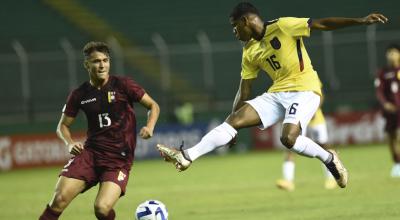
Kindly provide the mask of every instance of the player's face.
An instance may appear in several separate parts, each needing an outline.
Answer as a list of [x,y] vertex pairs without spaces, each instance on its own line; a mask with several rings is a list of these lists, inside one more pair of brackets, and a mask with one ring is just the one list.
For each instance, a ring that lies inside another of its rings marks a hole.
[[233,32],[237,39],[241,41],[245,41],[245,42],[250,40],[252,36],[252,32],[250,28],[247,24],[246,19],[243,17],[240,18],[234,21],[231,17],[230,20],[230,22],[233,28]]
[[387,61],[390,66],[394,64],[398,64],[400,61],[400,51],[394,48],[393,49],[389,49],[386,53],[386,55]]
[[85,67],[89,73],[91,79],[98,80],[104,80],[108,78],[109,74],[110,63],[110,59],[108,55],[104,53],[96,51],[95,51],[90,54],[90,56],[86,59],[85,63]]

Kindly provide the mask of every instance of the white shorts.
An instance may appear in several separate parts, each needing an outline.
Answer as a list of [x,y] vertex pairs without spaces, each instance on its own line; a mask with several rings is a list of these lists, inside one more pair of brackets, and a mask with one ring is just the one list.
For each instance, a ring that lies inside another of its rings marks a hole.
[[302,130],[302,135],[305,135],[306,129],[309,122],[318,108],[320,103],[320,96],[311,91],[304,91],[300,92],[287,92],[265,93],[253,99],[246,102],[254,108],[258,114],[262,122],[262,126],[260,126],[260,129],[265,129],[283,119],[283,124],[287,123],[296,124],[300,123]]
[[327,127],[326,123],[322,123],[324,124],[320,124],[312,126],[308,126],[307,129],[307,136],[314,141],[320,144],[326,144],[328,141],[328,136]]

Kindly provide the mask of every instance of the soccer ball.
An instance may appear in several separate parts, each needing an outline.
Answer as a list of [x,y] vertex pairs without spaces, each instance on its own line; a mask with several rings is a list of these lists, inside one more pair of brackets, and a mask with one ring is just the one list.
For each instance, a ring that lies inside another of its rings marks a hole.
[[162,202],[155,200],[147,200],[139,205],[136,210],[136,215],[135,213],[136,220],[168,220],[168,213],[166,207]]

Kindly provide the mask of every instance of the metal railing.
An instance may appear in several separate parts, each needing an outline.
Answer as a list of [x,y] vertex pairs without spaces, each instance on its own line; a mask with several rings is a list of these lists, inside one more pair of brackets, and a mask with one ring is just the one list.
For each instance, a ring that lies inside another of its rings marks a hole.
[[[59,114],[60,108],[59,104],[46,103],[47,108],[36,108],[44,100],[48,98],[49,103],[57,99],[62,104],[67,96],[56,94],[57,90],[66,88],[71,90],[79,85],[83,80],[87,79],[87,75],[81,73],[86,71],[82,68],[82,59],[81,52],[68,39],[62,38],[58,47],[62,50],[34,52],[26,50],[23,44],[16,39],[11,45],[16,53],[10,54],[0,54],[0,68],[1,74],[14,74],[12,78],[7,78],[3,85],[0,106],[0,123],[8,123],[17,119],[21,121],[46,120],[55,114]],[[370,95],[372,85],[367,85],[373,78],[379,64],[384,65],[384,48],[390,43],[400,43],[400,31],[395,30],[389,31],[378,31],[375,25],[367,27],[364,32],[323,32],[306,41],[306,47],[311,49],[311,59],[318,62],[316,68],[326,86],[327,94],[335,98],[335,92],[343,89],[350,94],[359,94],[368,89]],[[172,85],[170,79],[174,69],[184,68],[186,72],[200,72],[202,76],[192,80],[195,86],[199,86],[206,91],[215,91],[213,106],[220,110],[230,110],[233,97],[238,84],[240,66],[241,46],[239,42],[232,41],[226,42],[212,42],[205,32],[201,31],[196,36],[198,42],[190,44],[168,45],[167,41],[157,32],[151,37],[155,46],[141,47],[145,52],[157,58],[160,63],[161,79],[155,79],[157,86],[168,92]],[[42,94],[38,98],[32,87],[33,83],[41,85],[54,83],[39,77],[40,73],[34,65],[42,65],[40,71],[47,66],[55,66],[67,73],[57,85]],[[113,53],[113,59],[112,69],[121,74],[126,75],[128,67],[124,61],[124,53],[131,48],[122,48],[112,36],[108,41]],[[358,85],[352,90],[350,85],[344,83],[346,77],[353,77],[356,75],[366,77],[363,84]],[[202,69],[183,64],[174,64],[183,56],[193,56],[197,58],[193,61]],[[367,66],[368,73],[357,73],[359,67],[352,67],[351,57],[360,56],[359,64]],[[348,55],[349,61],[339,65],[346,65],[350,68],[349,73],[355,74],[349,75],[338,69],[337,59],[341,59]],[[214,110],[206,103],[194,103],[197,112]],[[222,56],[221,53],[237,60],[216,61],[216,56]],[[232,86],[221,89],[220,81],[228,80],[232,81]],[[349,54],[338,54],[337,48],[348,47]],[[361,54],[351,48],[356,46],[365,50],[367,54]],[[233,78],[232,71],[237,75]],[[363,103],[366,99],[360,99]],[[191,76],[181,76],[189,78]]]

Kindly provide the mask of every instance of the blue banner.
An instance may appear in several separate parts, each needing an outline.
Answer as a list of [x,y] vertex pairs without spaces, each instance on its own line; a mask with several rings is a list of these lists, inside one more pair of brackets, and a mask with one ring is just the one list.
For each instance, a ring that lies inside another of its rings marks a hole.
[[[196,123],[188,126],[176,124],[166,124],[157,126],[155,130],[152,138],[145,140],[139,137],[137,139],[137,143],[135,153],[135,159],[141,159],[159,157],[160,155],[156,148],[156,146],[158,143],[178,148],[181,144],[183,140],[185,147],[190,147],[198,143],[201,139],[208,131],[212,124],[200,123]],[[215,127],[215,125],[211,128]]]

